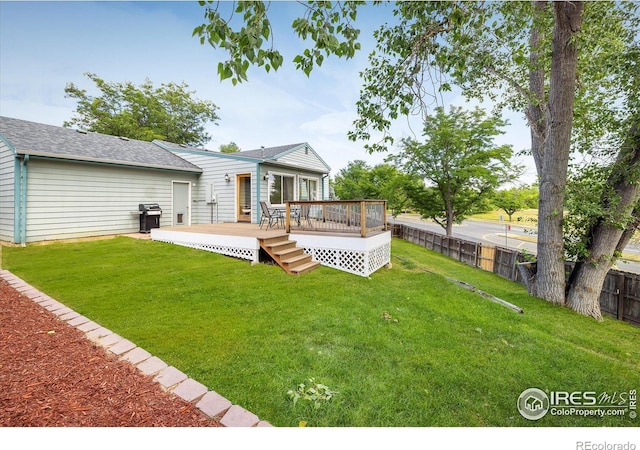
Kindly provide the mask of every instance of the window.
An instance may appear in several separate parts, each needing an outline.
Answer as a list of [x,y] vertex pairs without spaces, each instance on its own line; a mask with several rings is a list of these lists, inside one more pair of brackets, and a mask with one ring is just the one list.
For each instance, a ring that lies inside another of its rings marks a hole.
[[270,177],[269,184],[269,198],[271,204],[283,204],[286,202],[295,200],[294,195],[294,176],[278,175],[277,174]]
[[318,179],[305,178],[299,177],[299,200],[309,200],[313,201],[318,199]]

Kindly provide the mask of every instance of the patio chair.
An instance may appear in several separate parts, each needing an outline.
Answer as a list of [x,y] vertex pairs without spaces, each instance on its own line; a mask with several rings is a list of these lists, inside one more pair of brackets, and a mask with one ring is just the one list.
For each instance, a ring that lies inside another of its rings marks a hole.
[[307,224],[307,226],[312,227],[310,214],[311,212],[311,205],[301,205],[300,208],[298,212],[297,221],[298,225],[301,226],[303,220],[306,220]]
[[267,229],[273,226],[281,223],[284,227],[284,215],[282,211],[277,209],[270,209],[265,201],[260,202],[262,213],[260,224],[261,230],[265,222],[267,222]]

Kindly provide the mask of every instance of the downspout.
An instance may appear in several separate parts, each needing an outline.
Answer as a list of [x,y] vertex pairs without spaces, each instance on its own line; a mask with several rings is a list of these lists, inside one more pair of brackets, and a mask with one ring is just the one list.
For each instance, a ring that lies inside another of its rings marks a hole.
[[14,160],[14,188],[13,192],[14,196],[13,221],[14,222],[13,231],[14,236],[13,240],[15,244],[19,244],[21,241],[20,225],[21,221],[20,220],[22,208],[21,207],[21,189],[22,167],[22,160],[17,155]]
[[14,224],[17,225],[14,230],[14,237],[15,243],[20,243],[23,247],[26,246],[27,194],[28,165],[29,155],[24,155],[18,166],[18,179],[14,181],[14,186],[18,185],[15,197],[17,201],[17,210],[14,219]]
[[21,191],[22,199],[22,221],[21,225],[22,241],[21,239],[22,246],[26,246],[26,239],[27,217],[27,192],[28,170],[29,155],[25,155],[23,161],[23,168],[21,180],[22,180],[22,187]]
[[256,223],[260,223],[260,219],[259,215],[261,210],[260,211],[261,205],[260,207],[261,195],[261,176],[260,172],[261,164],[256,162],[256,183],[257,181],[256,190],[256,203],[255,207],[256,215]]
[[325,191],[325,186],[324,182],[327,177],[328,179],[329,174],[324,174],[322,177],[322,183],[321,181],[322,191],[322,200],[327,200],[326,194]]

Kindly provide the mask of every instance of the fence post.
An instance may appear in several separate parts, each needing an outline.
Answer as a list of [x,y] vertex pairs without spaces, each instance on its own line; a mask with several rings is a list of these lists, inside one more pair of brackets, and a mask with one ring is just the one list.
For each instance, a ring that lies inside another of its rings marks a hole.
[[626,278],[624,274],[618,274],[615,279],[616,292],[618,296],[617,301],[617,312],[616,310],[618,320],[623,320],[624,314],[625,285],[625,278]]

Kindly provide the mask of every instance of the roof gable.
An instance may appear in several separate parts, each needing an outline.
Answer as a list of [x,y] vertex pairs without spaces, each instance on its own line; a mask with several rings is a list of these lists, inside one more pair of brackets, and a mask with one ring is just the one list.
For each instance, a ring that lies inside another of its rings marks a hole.
[[330,167],[326,163],[307,142],[259,149],[239,152],[236,154],[241,155],[252,155],[256,158],[267,161],[279,162],[285,164],[289,164],[289,157],[295,153],[304,151],[305,154],[311,153],[320,165],[328,172],[330,171]]
[[186,152],[201,155],[221,158],[234,159],[242,161],[255,161],[256,163],[267,162],[284,166],[291,166],[288,156],[299,151],[311,152],[317,161],[312,168],[302,164],[293,164],[297,167],[303,167],[307,169],[330,172],[330,168],[307,142],[271,147],[265,147],[258,149],[229,153],[225,153],[175,144],[170,142],[155,140],[153,142],[167,150],[178,152]]
[[293,144],[274,147],[262,148],[253,150],[243,151],[235,153],[240,156],[245,156],[252,157],[258,159],[271,159],[269,160],[275,159],[282,154],[290,151],[296,148],[306,145],[306,143],[296,143],[298,144]]
[[150,142],[142,141],[97,133],[82,131],[0,116],[0,133],[13,147],[17,154],[21,154],[67,160],[132,166],[139,167],[196,172],[203,172],[200,168],[172,153]]

